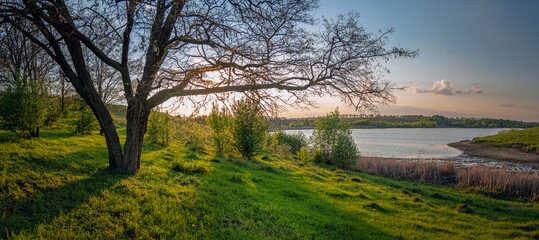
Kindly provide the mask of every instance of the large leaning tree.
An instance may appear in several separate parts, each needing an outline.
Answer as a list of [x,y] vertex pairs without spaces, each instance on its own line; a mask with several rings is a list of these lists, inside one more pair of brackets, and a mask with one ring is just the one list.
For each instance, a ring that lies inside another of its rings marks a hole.
[[[46,51],[62,70],[80,96],[88,103],[104,131],[108,150],[110,167],[127,169],[134,172],[140,168],[141,150],[150,110],[168,100],[186,101],[194,96],[225,96],[229,93],[242,93],[261,98],[289,104],[308,103],[309,96],[327,94],[340,96],[344,102],[358,108],[372,108],[377,104],[393,101],[392,85],[382,79],[385,62],[394,57],[413,57],[417,52],[395,47],[386,47],[387,37],[393,30],[381,31],[376,34],[367,33],[358,23],[358,15],[353,13],[339,16],[335,19],[315,20],[311,15],[318,3],[312,0],[127,0],[76,1],[50,0],[12,0],[0,2],[0,23],[11,25]],[[89,57],[96,58],[119,73],[127,106],[127,124],[125,145],[122,149],[113,119],[99,95],[86,61]],[[39,37],[18,24],[23,19],[30,21],[39,32]],[[104,24],[111,30],[104,34],[96,29]],[[106,52],[102,42],[108,42]]]

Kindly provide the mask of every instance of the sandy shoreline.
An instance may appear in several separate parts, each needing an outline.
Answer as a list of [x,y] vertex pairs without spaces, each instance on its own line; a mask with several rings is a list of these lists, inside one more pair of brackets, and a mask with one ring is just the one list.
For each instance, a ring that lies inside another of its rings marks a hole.
[[469,156],[478,157],[496,160],[503,161],[515,162],[534,163],[539,164],[539,154],[524,151],[524,150],[512,148],[503,148],[484,143],[479,143],[468,141],[460,141],[462,142],[449,143],[448,146],[458,149],[462,151]]

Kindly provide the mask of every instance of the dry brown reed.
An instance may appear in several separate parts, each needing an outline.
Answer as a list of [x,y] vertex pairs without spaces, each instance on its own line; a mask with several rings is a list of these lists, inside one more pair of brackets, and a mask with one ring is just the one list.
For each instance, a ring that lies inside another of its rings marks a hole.
[[362,157],[351,170],[353,170],[379,176],[392,178],[418,181],[424,183],[429,183],[441,185],[454,185],[463,188],[473,187],[485,190],[492,194],[504,194],[513,197],[535,201],[539,201],[539,174],[520,172],[512,172],[504,169],[485,167],[457,168],[454,164],[448,163],[439,164],[434,162],[398,162],[392,159]]

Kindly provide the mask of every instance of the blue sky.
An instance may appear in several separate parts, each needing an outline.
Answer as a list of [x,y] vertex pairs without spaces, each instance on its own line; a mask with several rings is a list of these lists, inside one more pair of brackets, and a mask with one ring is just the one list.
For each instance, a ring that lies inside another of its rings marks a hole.
[[[337,14],[354,10],[360,13],[360,23],[370,32],[392,27],[396,28],[396,32],[390,37],[390,44],[411,49],[420,49],[420,56],[415,59],[401,59],[390,61],[387,65],[391,71],[385,78],[398,85],[405,85],[409,87],[406,91],[396,93],[397,103],[393,106],[380,108],[381,114],[440,114],[453,116],[501,118],[528,121],[539,121],[539,13],[539,1],[531,1],[453,0],[449,1],[429,0],[411,0],[407,1],[387,0],[366,1],[362,0],[321,0],[316,15],[331,18]],[[328,99],[320,108],[302,112],[291,110],[283,116],[315,116],[322,115],[338,106],[342,112],[354,112],[335,99]]]

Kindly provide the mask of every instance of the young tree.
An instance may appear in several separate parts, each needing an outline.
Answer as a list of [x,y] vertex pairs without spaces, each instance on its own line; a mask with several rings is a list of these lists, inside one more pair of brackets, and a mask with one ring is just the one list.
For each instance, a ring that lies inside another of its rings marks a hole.
[[323,153],[326,163],[333,164],[343,168],[348,168],[353,165],[359,156],[359,153],[356,145],[352,138],[348,121],[341,119],[337,108],[334,112],[330,112],[326,117],[320,118],[315,121],[315,128],[311,137],[311,140],[315,148]]
[[80,100],[78,100],[78,109],[77,116],[74,122],[74,128],[75,126],[74,132],[78,134],[89,135],[92,131],[97,129],[97,125],[95,116],[92,114],[88,107],[86,103]]
[[[45,86],[48,76],[48,70],[51,66],[51,59],[43,53],[40,47],[26,38],[19,32],[11,26],[2,24],[0,36],[0,91],[4,91],[0,100],[0,116],[3,120],[3,125],[10,130],[17,132],[23,137],[27,131],[33,137],[39,137],[39,129],[43,125],[46,114],[46,91]],[[25,25],[23,21],[20,25]]]
[[15,79],[11,79],[11,84],[6,87],[4,92],[0,97],[0,117],[2,120],[2,126],[17,133],[22,137],[27,136],[25,133],[29,133],[31,137],[39,137],[39,130],[45,119],[46,110],[44,105],[43,98],[39,93],[39,85],[34,82],[27,82],[19,77]]
[[209,128],[210,126],[212,139],[215,146],[218,154],[222,154],[224,150],[225,146],[229,144],[230,135],[229,134],[229,117],[224,108],[221,111],[217,105],[213,105],[212,110],[207,120]]
[[350,135],[339,135],[334,146],[332,147],[330,157],[330,163],[338,166],[342,168],[349,168],[355,164],[358,159],[359,153],[356,145],[354,141]]
[[171,136],[171,122],[172,120],[168,113],[165,113],[154,111],[153,110],[149,117],[148,128],[146,134],[148,141],[152,143],[168,146]]
[[320,118],[315,121],[315,127],[313,133],[311,137],[311,141],[315,148],[322,151],[326,160],[329,161],[331,152],[340,136],[350,136],[351,132],[348,126],[348,122],[341,119],[338,109],[333,112],[331,112],[324,117]]
[[233,147],[244,157],[250,160],[254,156],[262,150],[266,141],[267,129],[268,125],[266,119],[262,116],[262,112],[259,103],[248,99],[244,99],[242,100],[236,101],[232,107],[233,115],[231,127],[232,143]]
[[[141,1],[133,0],[120,1],[104,0],[92,2],[79,1],[11,0],[0,3],[0,23],[11,25],[46,51],[57,63],[80,96],[88,103],[104,131],[108,149],[110,166],[135,171],[139,169],[143,138],[151,109],[172,98],[187,102],[193,96],[217,95],[221,97],[232,96],[223,94],[230,92],[245,93],[271,103],[309,103],[307,96],[327,94],[338,95],[347,103],[358,108],[374,108],[375,104],[393,102],[392,85],[379,77],[385,69],[381,64],[394,57],[414,57],[416,52],[394,47],[386,49],[385,42],[392,29],[376,34],[367,33],[358,23],[358,14],[341,15],[334,20],[322,20],[322,30],[317,32],[309,31],[304,27],[315,22],[311,15],[318,2],[310,0],[236,0],[197,1],[173,0]],[[84,53],[83,48],[89,49],[98,59],[118,72],[122,81],[123,93],[127,103],[127,115],[126,138],[123,150],[112,118],[94,85]],[[94,19],[101,19],[110,26],[111,31],[105,35],[96,35]],[[114,45],[117,56],[106,54],[99,43],[111,38],[119,43]],[[30,21],[39,32],[39,37],[18,24],[23,19]],[[133,63],[140,60],[142,67],[136,68]]]

